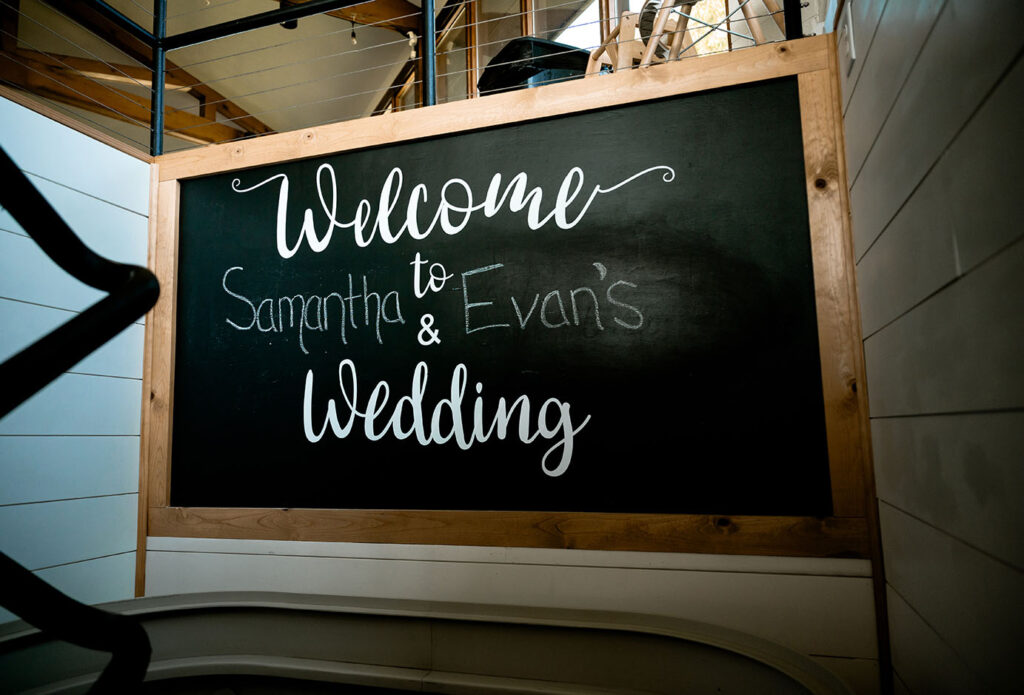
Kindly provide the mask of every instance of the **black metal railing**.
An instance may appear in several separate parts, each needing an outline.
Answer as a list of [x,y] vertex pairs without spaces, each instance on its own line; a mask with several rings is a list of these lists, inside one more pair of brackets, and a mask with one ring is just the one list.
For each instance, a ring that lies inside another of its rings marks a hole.
[[78,280],[109,295],[0,365],[0,419],[82,359],[114,337],[154,306],[159,294],[159,286],[153,273],[142,267],[113,262],[96,254],[79,239],[2,149],[0,149],[0,179],[6,183],[0,189],[0,203],[53,261]]
[[[284,0],[252,15],[249,6],[224,0],[183,8],[163,0],[141,0],[113,7],[103,0],[73,3],[45,0],[31,12],[21,11],[18,0],[0,0],[0,85],[35,94],[58,108],[73,107],[72,117],[152,155],[195,145],[229,142],[480,96],[479,81],[485,68],[500,69],[493,59],[510,40],[527,37],[566,44],[565,55],[601,49],[624,6],[640,11],[638,0],[602,3],[598,12],[596,0],[518,0],[496,13],[476,0],[425,0],[417,5],[401,0],[386,5],[355,0]],[[660,44],[682,41],[682,52],[659,48],[654,63],[686,59],[802,36],[801,0],[739,0],[735,1],[655,0],[659,9],[670,9],[676,26],[660,33]],[[542,69],[527,86],[539,86],[564,79]],[[509,64],[510,72],[522,72],[522,59]],[[93,39],[107,44],[103,51],[92,48]],[[294,29],[304,27],[293,36],[277,28]]]
[[[79,239],[2,149],[0,149],[0,203],[53,261],[77,279],[109,295],[0,365],[0,419],[150,310],[159,298],[159,286],[154,274],[146,268],[113,262],[94,253]],[[0,552],[0,605],[43,632],[82,647],[112,653],[112,658],[89,693],[124,693],[143,680],[149,661],[151,644],[139,620],[86,605],[65,595],[4,554]]]
[[134,617],[109,612],[76,601],[55,588],[4,554],[0,552],[0,579],[4,586],[0,599],[1,605],[38,629],[47,636],[89,649],[112,653],[111,660],[91,687],[88,693],[133,693],[145,677],[151,654],[151,648],[148,636],[140,621]]

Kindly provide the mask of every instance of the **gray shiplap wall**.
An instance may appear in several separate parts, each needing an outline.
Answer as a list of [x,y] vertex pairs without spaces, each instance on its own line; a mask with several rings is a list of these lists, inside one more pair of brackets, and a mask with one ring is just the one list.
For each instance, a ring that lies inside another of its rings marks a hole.
[[[130,598],[134,593],[142,359],[144,326],[140,320],[0,421],[0,549],[70,595],[90,603]],[[108,259],[146,265],[149,165],[8,100],[0,99],[0,144],[87,245]],[[0,360],[6,359],[101,298],[104,294],[78,282],[49,260],[6,211],[0,208]],[[13,616],[0,609],[0,621]]]
[[1024,193],[1018,169],[1024,157],[1024,4],[1014,0],[848,0],[845,12],[852,12],[857,61],[842,81],[858,281],[861,305],[896,691],[910,693],[1019,692],[1019,646],[1024,639],[1024,367],[1024,230],[1016,212]]

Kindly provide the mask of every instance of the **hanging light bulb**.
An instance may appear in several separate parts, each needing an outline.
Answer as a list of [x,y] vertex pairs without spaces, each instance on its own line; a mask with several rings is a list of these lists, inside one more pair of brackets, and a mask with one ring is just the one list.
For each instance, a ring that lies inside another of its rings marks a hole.
[[408,43],[410,47],[410,60],[415,59],[416,57],[416,49],[417,37],[413,31],[407,31]]
[[351,40],[353,45],[357,45],[357,38],[355,30],[354,22],[350,22],[352,27],[351,34]]

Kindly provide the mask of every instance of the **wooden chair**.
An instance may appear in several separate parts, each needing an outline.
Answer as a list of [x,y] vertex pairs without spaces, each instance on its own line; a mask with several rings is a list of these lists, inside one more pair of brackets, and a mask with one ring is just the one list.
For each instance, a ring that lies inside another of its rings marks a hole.
[[[640,19],[638,13],[624,12],[619,23],[610,33],[604,42],[592,51],[586,72],[587,76],[600,73],[603,64],[611,64],[613,71],[632,67],[637,63],[643,67],[666,60],[665,53],[667,48],[667,60],[672,61],[684,56],[695,55],[694,46],[683,47],[683,42],[689,40],[688,32],[689,14],[697,0],[662,0],[649,35],[646,40],[636,35]],[[747,2],[740,8],[755,44],[765,43],[765,37]],[[783,20],[777,0],[763,0],[765,6],[772,14],[774,20],[785,35]],[[683,13],[677,17],[672,16],[676,7]],[[672,42],[667,43],[669,35]]]
[[[641,15],[631,12],[624,12],[618,24],[609,34],[603,43],[592,51],[586,72],[587,76],[601,72],[603,64],[611,64],[613,71],[632,67],[636,64],[648,66],[655,62],[664,62],[664,50],[658,50],[663,37],[672,35],[671,47],[666,46],[669,60],[678,59],[685,36],[688,20],[684,15],[677,20],[671,16],[674,8],[678,5],[682,11],[688,12],[695,2],[689,2],[677,0],[662,0],[653,24],[652,31],[647,39],[636,36]],[[693,54],[693,47],[688,47],[686,54]]]
[[[687,29],[689,18],[682,14],[677,18],[672,16],[674,9],[678,6],[683,13],[689,13],[695,3],[682,1],[678,3],[674,0],[664,0],[657,12],[641,58],[640,65],[645,67],[650,65],[656,60],[661,63],[664,59],[664,51],[666,47],[662,41],[671,34],[671,44],[668,48],[668,60],[674,60],[679,58],[683,41],[688,38]],[[686,54],[694,54],[693,47],[687,47]]]
[[642,57],[643,43],[636,34],[639,18],[639,14],[627,11],[623,13],[617,26],[615,26],[601,45],[597,47],[591,52],[586,69],[585,75],[589,76],[600,73],[604,64],[611,64],[613,71],[632,67],[635,61]]

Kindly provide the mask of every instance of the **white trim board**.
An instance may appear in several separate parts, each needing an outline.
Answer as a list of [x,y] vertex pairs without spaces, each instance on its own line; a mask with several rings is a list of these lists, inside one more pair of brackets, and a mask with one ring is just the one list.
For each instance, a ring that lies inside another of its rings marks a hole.
[[818,558],[682,553],[674,553],[460,546],[227,539],[152,537],[147,538],[147,551],[230,554],[268,555],[362,559],[381,559],[447,562],[496,563],[593,567],[805,575],[867,578],[871,576],[870,560],[863,559]]

